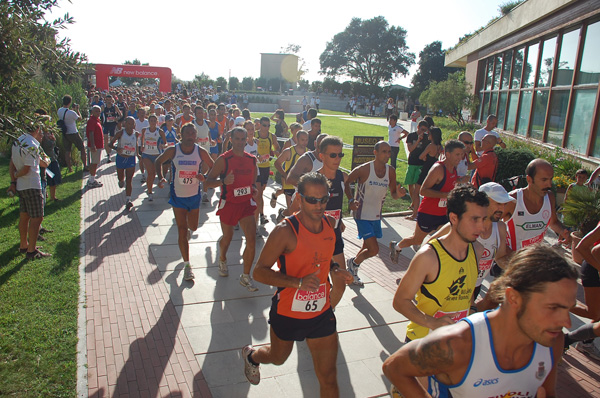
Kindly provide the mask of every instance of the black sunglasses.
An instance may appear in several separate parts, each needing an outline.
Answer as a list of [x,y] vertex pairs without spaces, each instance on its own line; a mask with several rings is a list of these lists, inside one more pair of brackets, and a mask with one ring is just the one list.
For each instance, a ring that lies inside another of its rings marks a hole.
[[342,158],[346,155],[343,152],[341,153],[330,153],[327,155],[331,158],[335,158],[337,157]]
[[472,145],[473,143],[473,141],[461,141],[466,145]]
[[326,204],[329,200],[329,196],[325,196],[321,198],[317,198],[303,195],[304,194],[300,194],[300,196],[306,200],[306,202],[313,205],[319,203]]
[[260,124],[264,127],[270,127],[270,124]]

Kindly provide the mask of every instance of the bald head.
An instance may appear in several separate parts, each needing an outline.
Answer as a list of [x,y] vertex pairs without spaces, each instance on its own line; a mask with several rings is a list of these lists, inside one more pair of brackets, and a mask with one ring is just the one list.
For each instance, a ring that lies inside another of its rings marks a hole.
[[465,139],[467,141],[472,141],[472,134],[468,132],[464,131],[458,135],[458,140],[463,141],[464,143]]
[[482,150],[485,151],[489,150],[494,148],[498,141],[497,137],[491,134],[486,134],[482,140]]
[[382,149],[386,149],[391,148],[388,142],[382,140],[382,141],[377,142],[374,147],[374,150],[378,152]]
[[527,176],[533,179],[534,179],[536,174],[538,170],[543,169],[548,170],[553,172],[553,169],[551,164],[547,161],[543,159],[538,158],[531,161],[526,168],[525,172]]

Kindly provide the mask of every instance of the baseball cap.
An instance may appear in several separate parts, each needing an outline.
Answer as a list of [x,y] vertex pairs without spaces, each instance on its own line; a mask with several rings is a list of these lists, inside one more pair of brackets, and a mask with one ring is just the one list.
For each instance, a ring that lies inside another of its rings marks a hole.
[[245,122],[245,118],[240,116],[235,118],[235,126],[243,126],[244,122]]
[[513,202],[517,200],[508,194],[503,186],[497,183],[493,182],[489,182],[484,184],[479,187],[479,191],[486,193],[488,197],[498,203],[504,203]]
[[169,114],[168,113],[165,117],[165,121],[174,120],[174,119],[173,115]]

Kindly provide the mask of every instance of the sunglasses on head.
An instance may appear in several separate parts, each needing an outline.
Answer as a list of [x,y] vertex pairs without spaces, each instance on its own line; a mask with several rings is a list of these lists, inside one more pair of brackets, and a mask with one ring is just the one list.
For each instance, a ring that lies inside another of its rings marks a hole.
[[342,158],[346,155],[343,152],[341,153],[332,153],[326,154],[331,158],[335,158],[337,157]]
[[301,197],[308,203],[313,205],[319,203],[326,204],[329,200],[329,196],[325,196],[321,198],[317,198],[303,195],[304,194],[300,194]]

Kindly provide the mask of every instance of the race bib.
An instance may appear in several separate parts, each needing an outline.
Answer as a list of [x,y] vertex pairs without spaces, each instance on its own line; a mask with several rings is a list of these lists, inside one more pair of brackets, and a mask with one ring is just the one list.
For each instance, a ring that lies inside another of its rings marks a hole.
[[481,260],[479,263],[479,273],[478,278],[483,278],[485,277],[487,272],[491,269],[493,263],[493,259],[488,259],[490,260]]
[[249,195],[251,194],[251,188],[250,186],[247,186],[243,187],[235,188],[233,194],[234,192],[234,196],[237,197]]
[[335,219],[335,223],[334,228],[337,228],[339,221],[341,217],[341,209],[336,209],[338,210],[325,210],[324,215],[327,216],[333,217]]
[[183,185],[197,185],[199,182],[197,178],[196,179],[197,172],[195,171],[191,171],[179,170],[178,175],[179,183]]
[[291,310],[296,312],[313,313],[322,311],[326,303],[326,284],[324,283],[319,286],[318,291],[314,293],[298,289],[297,289],[293,299],[292,306]]
[[464,318],[468,317],[468,310],[464,310],[455,312],[446,312],[439,310],[434,314],[434,318],[436,318],[437,319],[447,315],[450,316],[453,322],[457,322]]
[[123,155],[127,156],[131,156],[135,154],[135,147],[126,145],[124,146],[123,147]]
[[209,142],[209,138],[207,137],[203,138],[198,138],[197,141],[199,144],[205,144]]
[[112,116],[111,117],[107,117],[106,122],[109,123],[114,123],[116,122],[116,118]]
[[268,154],[266,154],[259,157],[258,158],[258,163],[264,163],[269,161],[270,157],[270,155]]
[[147,149],[156,149],[157,147],[157,142],[155,141],[148,141],[148,139],[145,143]]
[[447,206],[447,199],[445,198],[443,199],[439,199],[438,206],[439,207],[441,207],[446,208]]

